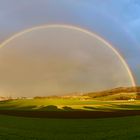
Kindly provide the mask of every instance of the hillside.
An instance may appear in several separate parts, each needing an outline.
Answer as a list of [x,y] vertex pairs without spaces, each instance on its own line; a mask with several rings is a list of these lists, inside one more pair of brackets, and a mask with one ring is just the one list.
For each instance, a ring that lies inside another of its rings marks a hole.
[[140,88],[140,87],[120,87],[118,88],[113,89],[102,91],[96,92],[92,92],[84,94],[83,96],[87,96],[91,98],[100,99],[108,100],[106,99],[113,100],[123,100],[134,99],[139,98]]

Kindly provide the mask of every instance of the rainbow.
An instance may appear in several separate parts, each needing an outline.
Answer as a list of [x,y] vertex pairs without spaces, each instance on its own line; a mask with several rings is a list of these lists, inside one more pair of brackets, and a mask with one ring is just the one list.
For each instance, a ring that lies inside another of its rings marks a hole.
[[6,40],[4,41],[0,44],[0,48],[1,48],[7,45],[12,41],[17,38],[23,35],[24,34],[29,33],[29,32],[41,29],[48,28],[63,28],[72,29],[83,32],[99,40],[100,41],[101,41],[113,51],[118,57],[126,69],[131,80],[132,86],[136,86],[136,84],[134,78],[130,69],[128,65],[124,59],[120,54],[112,45],[102,38],[94,33],[89,31],[85,29],[83,29],[79,27],[69,25],[53,24],[51,25],[43,25],[34,27],[27,29],[24,30],[20,32],[15,34]]

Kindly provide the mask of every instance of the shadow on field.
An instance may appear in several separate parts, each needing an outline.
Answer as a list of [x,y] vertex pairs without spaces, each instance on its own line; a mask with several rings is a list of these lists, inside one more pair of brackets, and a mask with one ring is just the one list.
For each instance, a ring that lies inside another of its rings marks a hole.
[[50,105],[46,106],[42,106],[37,110],[42,111],[80,111],[82,109],[74,109],[68,106],[65,106],[61,108],[61,109],[54,105]]
[[88,106],[83,106],[83,108],[88,109],[90,111],[104,111],[106,109],[96,107]]
[[57,107],[58,106],[53,105],[49,105],[47,106],[40,106],[38,110],[51,111],[60,111],[62,110]]
[[86,111],[81,109],[74,109],[70,107],[66,106],[65,106],[61,109],[60,110],[57,106],[51,105],[48,106],[42,106],[38,109],[33,109],[37,107],[35,106],[23,107],[19,109],[15,108],[6,110],[7,109],[0,109],[0,114],[3,115],[19,116],[23,117],[27,117],[44,118],[78,118],[101,118],[116,117],[131,116],[140,115],[140,110],[95,110],[98,109],[90,106],[84,106],[84,108],[89,109],[90,109],[90,111]]
[[129,104],[131,105],[127,105],[123,104],[125,105],[114,105],[118,108],[126,109],[133,110],[138,109],[136,110],[140,109],[140,105],[135,105]]

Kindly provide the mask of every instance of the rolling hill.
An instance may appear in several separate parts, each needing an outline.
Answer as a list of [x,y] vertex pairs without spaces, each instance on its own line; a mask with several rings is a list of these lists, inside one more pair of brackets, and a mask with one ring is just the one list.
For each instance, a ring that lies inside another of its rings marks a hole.
[[83,96],[87,96],[91,98],[97,99],[110,100],[122,100],[137,99],[135,98],[139,99],[140,97],[139,92],[140,94],[140,87],[118,87],[120,88],[116,88],[108,90],[96,92],[92,92],[84,94]]

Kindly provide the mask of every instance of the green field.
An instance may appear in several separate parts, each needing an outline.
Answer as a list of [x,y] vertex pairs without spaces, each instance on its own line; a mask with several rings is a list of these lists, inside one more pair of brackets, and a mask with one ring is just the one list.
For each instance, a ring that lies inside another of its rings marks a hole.
[[46,119],[30,118],[16,117],[4,116],[0,116],[0,140],[139,140],[140,138],[140,118],[139,116],[133,117],[129,117],[102,119]]
[[134,116],[110,118],[95,119],[67,119],[39,118],[35,118],[33,115],[31,119],[28,115],[25,117],[17,117],[10,115],[2,115],[2,110],[9,112],[17,111],[18,112],[28,111],[30,112],[34,111],[40,113],[39,111],[47,112],[52,111],[56,112],[59,111],[65,112],[66,111],[79,111],[85,111],[84,114],[88,111],[101,111],[101,112],[118,110],[123,111],[137,110],[139,113],[140,107],[140,100],[130,101],[111,101],[87,100],[83,100],[76,98],[70,99],[57,98],[52,99],[47,98],[45,99],[23,99],[3,101],[0,102],[0,140],[133,140],[140,140],[140,116]]
[[[139,100],[133,101],[123,100],[113,101],[109,101],[91,100],[71,99],[61,99],[57,98],[59,99],[23,99],[17,100],[1,101],[0,104],[0,110],[6,109],[7,110],[42,110],[46,111],[49,110],[56,111],[67,110],[64,108],[69,108],[69,112],[71,110],[88,110],[86,111],[105,110],[140,110],[140,102]],[[53,106],[52,108],[49,106]]]

